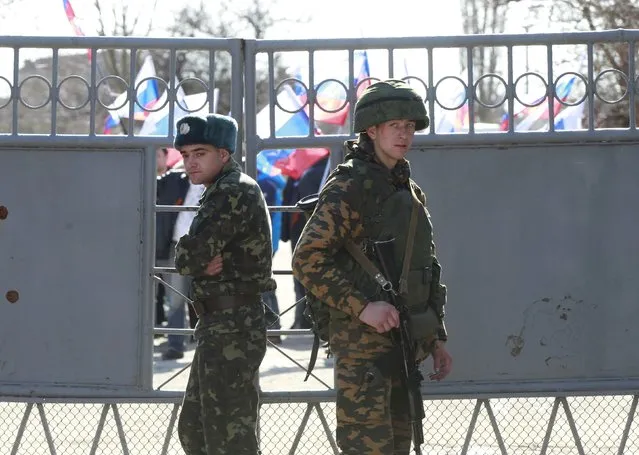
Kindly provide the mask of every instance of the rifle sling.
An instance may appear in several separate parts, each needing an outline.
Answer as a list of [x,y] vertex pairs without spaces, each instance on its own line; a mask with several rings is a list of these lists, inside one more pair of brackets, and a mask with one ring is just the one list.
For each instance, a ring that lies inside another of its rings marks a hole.
[[392,285],[384,276],[375,265],[353,241],[346,241],[345,247],[347,250],[373,279],[386,291],[392,291]]

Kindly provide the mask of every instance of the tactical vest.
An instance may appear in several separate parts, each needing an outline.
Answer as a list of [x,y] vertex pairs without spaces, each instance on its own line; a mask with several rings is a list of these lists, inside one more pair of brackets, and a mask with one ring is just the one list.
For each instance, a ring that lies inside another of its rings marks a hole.
[[[409,225],[414,199],[412,192],[408,187],[398,189],[390,183],[384,182],[382,176],[372,175],[373,185],[362,198],[361,214],[363,222],[364,232],[361,240],[357,242],[366,255],[377,267],[381,268],[372,250],[373,242],[394,239],[394,256],[391,262],[391,276],[385,278],[393,283],[394,290],[399,291],[399,281],[402,271],[408,238]],[[410,313],[415,315],[427,312],[433,274],[433,234],[429,214],[420,200],[417,215],[417,223],[413,240],[412,252],[406,278],[408,292],[399,295],[400,301],[408,308]],[[338,265],[352,277],[354,287],[360,290],[369,301],[389,300],[377,282],[370,276],[351,254],[343,249],[336,259]],[[338,318],[347,316],[342,312],[333,309],[330,316]],[[416,185],[411,180],[410,185]]]

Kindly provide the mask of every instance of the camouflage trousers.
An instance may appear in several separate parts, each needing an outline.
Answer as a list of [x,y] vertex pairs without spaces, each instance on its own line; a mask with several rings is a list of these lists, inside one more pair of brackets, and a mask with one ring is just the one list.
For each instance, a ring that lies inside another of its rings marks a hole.
[[208,321],[209,315],[204,315],[198,323],[195,334],[197,345],[178,423],[178,433],[181,444],[187,455],[259,455],[256,433],[256,424],[259,405],[256,375],[266,351],[266,338],[263,307],[260,303],[259,309],[235,309],[220,311],[214,322]]
[[343,455],[392,455],[409,454],[412,436],[409,421],[408,400],[406,390],[402,387],[399,361],[397,355],[382,354],[378,359],[364,359],[335,353],[335,374],[337,393],[337,428],[336,433],[338,445]]

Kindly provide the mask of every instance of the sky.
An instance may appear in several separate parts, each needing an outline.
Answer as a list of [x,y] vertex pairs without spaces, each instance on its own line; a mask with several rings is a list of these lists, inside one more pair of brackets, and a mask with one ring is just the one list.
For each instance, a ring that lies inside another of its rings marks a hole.
[[[461,34],[461,21],[457,1],[444,2],[431,0],[403,0],[404,7],[384,9],[377,7],[361,7],[362,1],[324,0],[305,12],[299,12],[299,0],[277,0],[271,10],[274,17],[307,17],[310,21],[301,23],[287,22],[274,27],[266,38],[275,39],[287,39],[357,37],[388,37]],[[72,36],[73,32],[66,18],[61,0],[22,0],[19,4],[9,9],[5,14],[9,18],[0,21],[0,35]],[[95,35],[97,28],[93,0],[70,0],[86,35]],[[154,16],[142,12],[142,25],[152,18],[154,25],[161,24],[163,17],[172,22],[173,12],[181,6],[180,1],[159,0]],[[11,79],[12,69],[12,52],[0,48],[0,75]],[[21,56],[33,58],[43,55],[41,51],[23,50]],[[139,11],[149,4],[148,0],[137,0],[129,3],[139,7]],[[162,36],[162,26],[160,25],[150,36]],[[234,4],[238,5],[248,0],[234,0]],[[0,92],[5,90],[4,84],[0,80]]]
[[[272,0],[270,11],[274,17],[294,18],[289,22],[279,23],[270,30],[267,39],[339,38],[422,36],[462,35],[462,23],[458,0],[394,0],[392,9],[373,2],[368,3],[352,0],[322,0],[300,12],[300,0]],[[74,36],[65,14],[62,0],[21,0],[18,4],[3,12],[5,19],[0,21],[0,35]],[[131,13],[140,13],[142,28],[152,19],[155,28],[150,36],[163,36],[162,22],[172,23],[175,11],[185,3],[180,0],[158,0],[154,15],[144,12],[154,0],[137,0],[125,2],[131,8],[138,8]],[[70,0],[86,36],[97,35],[97,13],[93,6],[94,0]],[[436,79],[445,75],[460,75],[458,51],[436,50],[434,67]],[[425,77],[426,51],[413,51],[406,57],[409,73]],[[12,52],[0,47],[0,75],[12,79]],[[386,70],[386,53],[372,53],[369,57],[372,75],[381,74]],[[523,32],[519,21],[510,21],[507,32],[518,33]],[[42,51],[23,50],[20,57],[35,58],[42,55]],[[116,8],[122,5],[122,0],[102,0],[105,11],[110,11],[109,2],[113,1]],[[0,95],[6,94],[7,84],[0,80]],[[233,0],[234,5],[240,5],[253,0]],[[309,21],[295,22],[295,17],[304,17]],[[287,65],[293,67],[298,63],[284,60]],[[396,58],[396,68],[402,58]],[[43,55],[52,55],[50,50]]]

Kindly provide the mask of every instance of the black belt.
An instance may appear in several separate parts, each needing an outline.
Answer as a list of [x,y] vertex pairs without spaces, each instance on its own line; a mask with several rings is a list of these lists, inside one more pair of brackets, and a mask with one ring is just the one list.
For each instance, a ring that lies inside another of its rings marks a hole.
[[192,305],[198,317],[204,314],[222,310],[244,306],[259,303],[261,298],[260,295],[254,294],[237,294],[239,295],[221,296],[216,296],[203,299],[200,299],[193,301]]

